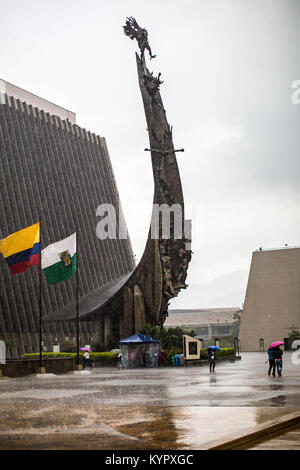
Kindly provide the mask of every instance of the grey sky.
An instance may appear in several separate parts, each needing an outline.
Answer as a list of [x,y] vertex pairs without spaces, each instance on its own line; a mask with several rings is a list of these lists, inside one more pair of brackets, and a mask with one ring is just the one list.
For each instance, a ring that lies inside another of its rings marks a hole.
[[[77,113],[77,124],[106,137],[133,246],[138,259],[142,254],[149,227],[153,189],[152,172],[149,154],[143,151],[148,145],[145,119],[138,85],[134,53],[137,49],[137,44],[124,36],[122,29],[126,16],[135,16],[140,25],[147,28],[153,53],[158,57],[147,64],[156,75],[161,71],[164,82],[161,91],[169,122],[173,127],[174,143],[177,148],[185,148],[185,153],[178,155],[187,212],[193,219],[193,256],[187,282],[193,285],[207,283],[220,276],[249,269],[252,251],[260,247],[275,247],[300,244],[300,192],[299,188],[300,106],[291,103],[292,82],[300,78],[299,46],[300,42],[300,2],[296,0],[152,0],[148,2],[141,0],[99,0],[1,1],[0,53],[1,59],[0,77]],[[188,290],[171,304],[172,308],[215,306],[213,297],[210,305],[203,305],[202,300]]]

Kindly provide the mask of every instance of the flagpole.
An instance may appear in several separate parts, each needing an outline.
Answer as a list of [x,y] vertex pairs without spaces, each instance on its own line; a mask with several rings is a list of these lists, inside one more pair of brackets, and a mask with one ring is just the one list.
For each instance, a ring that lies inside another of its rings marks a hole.
[[41,255],[41,230],[42,226],[41,219],[40,217],[40,259],[39,280],[39,364],[41,369],[42,367],[42,269],[41,262],[42,264]]
[[78,275],[78,257],[79,259],[78,252],[78,228],[76,225],[76,335],[77,355],[77,366],[79,366],[79,294]]

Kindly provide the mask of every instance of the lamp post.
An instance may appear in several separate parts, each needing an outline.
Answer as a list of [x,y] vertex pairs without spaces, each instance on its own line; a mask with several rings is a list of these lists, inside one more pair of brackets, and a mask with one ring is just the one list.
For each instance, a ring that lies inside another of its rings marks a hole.
[[235,337],[234,340],[234,346],[236,355],[239,356],[239,341],[238,337]]

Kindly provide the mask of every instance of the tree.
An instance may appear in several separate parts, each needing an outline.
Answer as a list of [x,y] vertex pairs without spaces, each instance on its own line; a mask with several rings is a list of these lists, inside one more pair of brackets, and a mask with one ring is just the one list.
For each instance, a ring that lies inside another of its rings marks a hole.
[[193,337],[196,335],[194,330],[184,330],[180,327],[174,327],[168,328],[155,326],[148,323],[145,326],[143,331],[145,335],[149,336],[160,341],[163,349],[182,349],[183,345],[183,335],[186,334]]
[[289,329],[291,329],[291,331],[288,335],[288,337],[292,340],[296,339],[300,339],[300,332],[294,324],[293,323]]
[[233,317],[234,321],[232,325],[232,327],[230,331],[230,335],[232,339],[237,338],[239,335],[240,326],[241,322],[241,318],[242,310],[239,310],[233,314]]

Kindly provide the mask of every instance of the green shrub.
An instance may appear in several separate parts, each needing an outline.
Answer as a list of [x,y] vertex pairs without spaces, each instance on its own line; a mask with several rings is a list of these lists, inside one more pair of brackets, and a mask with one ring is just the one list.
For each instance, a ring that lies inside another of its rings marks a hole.
[[[43,352],[42,355],[43,358],[55,358],[72,357],[76,357],[76,353],[70,353],[66,352],[62,353],[61,352],[57,353],[53,352]],[[26,353],[22,355],[22,358],[27,359],[35,359],[39,358],[39,353]],[[80,356],[84,355],[82,354],[84,353],[80,353]]]
[[97,362],[106,363],[106,364],[110,363],[114,365],[116,362],[117,353],[105,352],[91,352],[90,354],[90,358],[93,362]]
[[[168,349],[164,350],[164,354],[165,353],[167,358],[168,364],[172,365],[172,359],[171,361],[172,356],[177,354],[181,354],[183,353],[182,349],[178,349],[172,348],[173,349]],[[221,357],[225,357],[230,356],[235,354],[235,349],[233,348],[221,348],[221,351],[216,351],[216,358]],[[208,359],[208,353],[207,349],[201,349],[200,352],[200,359]]]
[[[89,354],[92,362],[99,363],[115,365],[116,359],[117,354],[108,352],[90,352]],[[69,357],[76,358],[78,353],[72,353],[62,352],[56,353],[50,352],[41,353],[43,358],[58,358]],[[30,354],[25,354],[21,357],[27,359],[35,359],[39,358],[39,353],[32,353]],[[79,358],[82,360],[84,352],[79,352]]]
[[183,335],[187,334],[194,337],[196,332],[193,330],[184,330],[180,327],[172,327],[168,328],[156,326],[149,323],[146,323],[142,332],[144,334],[160,341],[161,345],[164,350],[175,349],[182,349],[183,339]]
[[222,348],[221,351],[217,351],[217,354],[218,352],[220,356],[228,356],[235,355],[235,349],[232,347],[228,347],[230,348]]
[[207,349],[201,349],[200,352],[200,358],[203,359],[208,359],[208,353]]
[[[105,352],[90,352],[90,358],[92,362],[96,363],[100,363],[104,365],[108,365],[115,366],[116,362],[117,353]],[[50,352],[45,352],[41,354],[43,358],[55,358],[72,357],[76,359],[77,355],[76,353],[72,353],[62,352],[58,353]],[[183,353],[182,349],[176,348],[172,348],[170,349],[165,349],[164,351],[169,365],[172,365],[172,356]],[[235,354],[234,348],[222,348],[221,351],[216,351],[216,358],[230,356]],[[39,359],[39,353],[32,353],[30,354],[24,354],[22,357],[25,359]],[[208,359],[208,354],[207,349],[200,349],[200,359]],[[84,352],[79,353],[80,360],[82,360]]]
[[[220,357],[224,357],[228,356],[235,355],[235,349],[233,348],[221,348],[221,351],[217,351],[215,352],[216,358]],[[200,358],[203,359],[207,359],[208,357],[208,353],[207,349],[201,349],[200,352]]]
[[168,364],[172,365],[172,356],[183,353],[182,349],[177,349],[174,348],[170,349],[164,350],[165,355],[166,353],[166,359],[167,357]]

